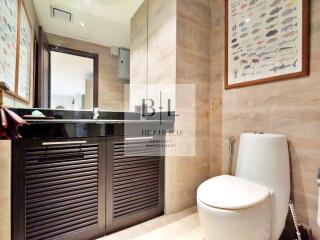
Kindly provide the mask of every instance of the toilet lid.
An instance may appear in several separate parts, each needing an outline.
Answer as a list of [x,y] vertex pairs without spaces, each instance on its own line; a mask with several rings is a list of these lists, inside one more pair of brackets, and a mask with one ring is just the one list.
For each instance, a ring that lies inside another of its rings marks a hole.
[[198,189],[197,195],[199,200],[203,203],[211,207],[223,209],[229,209],[231,210],[249,208],[258,205],[266,200],[271,192],[267,188],[263,186],[241,178],[225,175],[209,179],[200,185]]

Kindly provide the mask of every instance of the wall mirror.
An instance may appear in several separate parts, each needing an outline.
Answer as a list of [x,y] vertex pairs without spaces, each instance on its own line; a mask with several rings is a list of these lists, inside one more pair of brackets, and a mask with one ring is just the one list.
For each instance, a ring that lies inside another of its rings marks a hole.
[[[139,82],[146,83],[146,74],[141,75],[140,71],[146,71],[143,66],[147,65],[147,32],[143,29],[147,24],[147,9],[144,0],[33,0],[40,27],[39,32],[38,67],[39,71],[37,89],[38,97],[35,106],[56,109],[88,110],[97,107],[101,110],[110,111],[126,111],[128,107],[128,101],[125,89],[135,77],[141,78]],[[140,62],[141,68],[131,63]]]
[[75,110],[91,110],[95,107],[105,111],[129,111],[129,93],[124,89],[129,88],[131,83],[147,84],[148,4],[148,0],[12,0],[9,7],[4,5],[0,12],[10,25],[10,29],[1,23],[0,27],[5,31],[8,38],[5,43],[0,41],[0,47],[6,50],[12,62],[0,62],[6,66],[6,71],[0,74],[1,80],[5,79],[10,87],[10,91],[15,103],[22,99],[15,107],[24,107]]
[[98,85],[98,72],[96,71],[98,68],[98,54],[95,54],[54,46],[50,48],[50,88],[49,97],[50,107],[53,109],[72,109],[76,110],[81,109],[92,109],[94,106],[94,99],[98,96],[94,95],[94,90]]

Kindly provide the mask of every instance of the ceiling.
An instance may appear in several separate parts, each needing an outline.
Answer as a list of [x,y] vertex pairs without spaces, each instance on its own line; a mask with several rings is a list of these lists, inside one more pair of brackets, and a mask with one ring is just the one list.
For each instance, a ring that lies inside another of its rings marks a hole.
[[[39,22],[46,32],[90,42],[106,46],[126,47],[130,47],[130,21],[132,17],[144,0],[33,0]],[[67,22],[67,21],[51,17],[51,6],[59,8],[72,13],[72,22]]]

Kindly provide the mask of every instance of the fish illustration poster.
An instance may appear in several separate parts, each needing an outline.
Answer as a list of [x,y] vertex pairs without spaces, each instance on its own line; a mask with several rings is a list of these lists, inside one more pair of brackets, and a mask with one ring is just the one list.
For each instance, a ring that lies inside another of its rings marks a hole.
[[303,68],[303,0],[229,0],[227,6],[228,30],[228,45],[227,49],[228,63],[227,81],[228,86],[235,86],[248,82],[252,83],[259,80],[275,80],[277,77],[302,72]]
[[17,20],[18,0],[1,0],[0,3],[0,64],[0,80],[6,83],[11,91],[14,91],[16,86],[15,87],[16,59],[17,35]]
[[29,101],[30,99],[30,93],[31,71],[31,65],[32,38],[32,31],[26,11],[23,5],[21,9],[20,24],[20,38],[19,59],[19,63],[18,86],[18,95],[23,98]]

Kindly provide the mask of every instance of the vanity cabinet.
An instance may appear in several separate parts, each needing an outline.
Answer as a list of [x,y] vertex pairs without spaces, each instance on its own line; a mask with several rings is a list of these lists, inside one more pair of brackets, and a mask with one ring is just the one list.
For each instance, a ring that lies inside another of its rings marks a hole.
[[147,140],[133,138],[124,140],[123,138],[113,138],[108,140],[107,145],[108,152],[107,155],[107,170],[106,191],[107,195],[106,220],[106,229],[108,234],[159,216],[164,213],[164,159],[158,155],[157,149],[147,147]]
[[106,151],[104,142],[98,138],[78,139],[44,141],[40,140],[21,140],[13,141],[12,182],[12,240],[27,240],[54,239],[69,240],[73,239],[82,240],[94,239],[105,234],[105,161]]
[[147,148],[146,140],[134,138],[125,139],[117,136],[91,138],[76,138],[44,140],[37,139],[24,139],[12,141],[12,240],[48,240],[52,239],[67,240],[91,240],[154,218],[164,213],[164,161],[155,148]]

